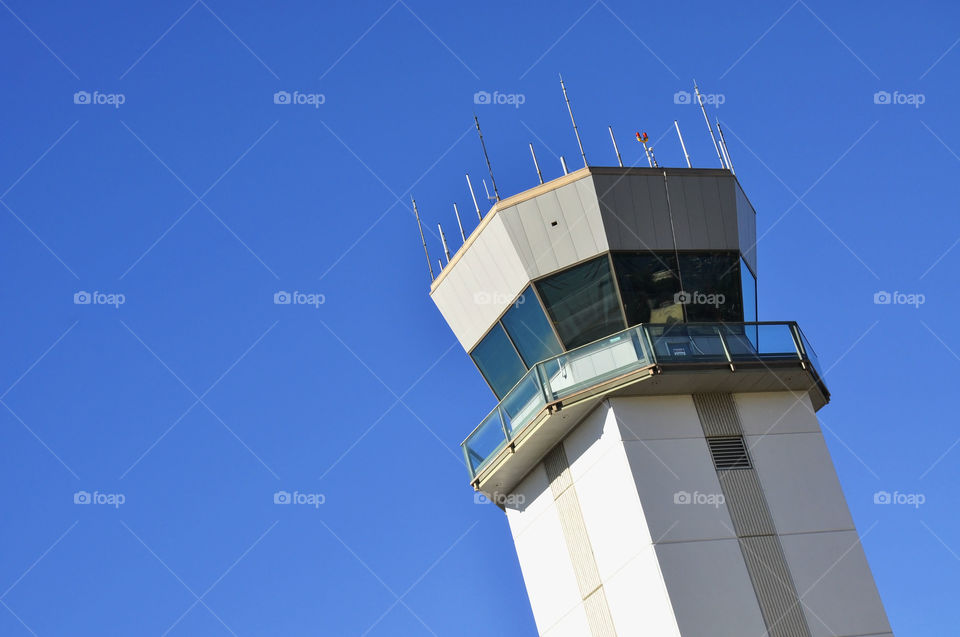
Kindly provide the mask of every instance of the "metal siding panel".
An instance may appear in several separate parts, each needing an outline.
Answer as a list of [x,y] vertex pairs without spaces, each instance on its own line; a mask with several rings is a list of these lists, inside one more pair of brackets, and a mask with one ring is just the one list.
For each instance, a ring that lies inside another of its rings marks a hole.
[[[572,225],[566,218],[561,209],[555,193],[553,190],[538,197],[534,201],[537,205],[542,225],[550,241],[553,251],[558,263],[558,268],[565,268],[577,261],[577,252],[572,234],[576,229],[576,225]],[[552,226],[555,221],[558,226]]]
[[647,243],[655,250],[672,250],[674,246],[672,230],[664,180],[662,175],[640,177],[647,189],[650,199],[650,216],[652,220],[651,227],[652,233],[651,238]]
[[705,197],[715,198],[716,206],[720,216],[723,220],[723,239],[726,249],[739,249],[740,245],[737,224],[736,202],[732,188],[733,178],[716,178],[710,178],[713,184],[709,196],[705,187]]
[[529,242],[533,257],[531,265],[531,271],[535,278],[558,268],[558,261],[550,237],[543,226],[538,205],[534,199],[519,203],[517,207],[519,218]]
[[696,210],[688,210],[684,185],[684,180],[673,176],[666,181],[670,200],[670,210],[673,216],[673,225],[676,236],[677,249],[687,249],[699,245],[704,245],[705,235],[705,226],[699,216],[703,212]]
[[633,214],[636,220],[637,236],[632,237],[636,250],[653,250],[656,242],[657,232],[657,225],[651,202],[648,181],[643,179],[629,179],[632,199]]
[[[582,179],[575,182],[576,194],[580,201],[580,205],[588,222],[595,246],[595,255],[610,249],[605,231],[594,181],[590,179]],[[564,189],[560,189],[564,192],[570,192]]]
[[508,238],[519,257],[529,278],[533,278],[533,273],[535,269],[533,265],[534,261],[532,249],[524,228],[519,218],[518,212],[515,206],[513,206],[497,213],[497,216],[501,218],[507,233]]
[[610,176],[598,175],[593,177],[598,200],[601,217],[607,242],[611,250],[625,249],[624,230],[624,224],[620,222],[616,216],[616,205],[615,196],[611,189],[615,179]]
[[739,242],[745,258],[754,272],[758,274],[757,264],[756,237],[756,214],[739,185],[735,184],[735,189],[737,222]]
[[610,194],[613,195],[615,204],[613,209],[615,217],[612,222],[621,224],[621,238],[624,246],[630,249],[635,249],[639,241],[638,237],[642,237],[641,230],[645,220],[641,217],[640,211],[634,210],[632,193],[629,178],[625,179],[617,177],[610,187]]
[[706,239],[705,243],[691,247],[695,249],[719,249],[723,249],[722,232],[722,221],[719,217],[718,210],[705,207],[701,191],[702,185],[702,177],[683,178],[684,194],[687,216],[691,223],[691,227],[701,228]]
[[598,253],[596,239],[590,225],[590,221],[585,212],[578,196],[575,184],[570,184],[552,193],[560,214],[565,225],[574,249],[575,261],[579,261]]

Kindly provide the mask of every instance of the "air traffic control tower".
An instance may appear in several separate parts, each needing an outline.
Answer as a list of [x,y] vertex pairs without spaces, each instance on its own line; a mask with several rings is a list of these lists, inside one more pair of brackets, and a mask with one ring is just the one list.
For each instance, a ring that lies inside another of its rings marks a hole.
[[815,353],[796,322],[757,322],[756,214],[733,173],[728,169],[586,167],[495,203],[432,283],[431,297],[499,401],[462,443],[471,484],[505,509],[539,634],[551,637],[748,637],[893,636],[815,414],[830,400]]

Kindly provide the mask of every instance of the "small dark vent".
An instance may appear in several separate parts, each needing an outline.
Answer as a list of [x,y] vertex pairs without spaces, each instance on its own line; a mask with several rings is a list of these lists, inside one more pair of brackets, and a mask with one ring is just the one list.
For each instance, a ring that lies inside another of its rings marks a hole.
[[717,470],[750,469],[752,468],[745,445],[743,437],[728,437],[724,438],[707,438],[713,460]]

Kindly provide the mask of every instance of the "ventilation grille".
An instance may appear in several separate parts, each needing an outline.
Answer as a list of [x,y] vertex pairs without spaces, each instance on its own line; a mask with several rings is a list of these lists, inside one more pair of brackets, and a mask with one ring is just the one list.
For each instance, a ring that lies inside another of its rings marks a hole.
[[743,437],[727,437],[725,438],[709,438],[708,442],[713,460],[717,470],[751,469],[752,467],[747,452]]

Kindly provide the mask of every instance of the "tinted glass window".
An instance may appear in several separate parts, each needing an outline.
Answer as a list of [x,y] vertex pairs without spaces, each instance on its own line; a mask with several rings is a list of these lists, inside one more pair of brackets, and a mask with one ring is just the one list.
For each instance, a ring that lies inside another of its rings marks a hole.
[[471,353],[472,358],[498,398],[502,398],[520,379],[526,373],[526,369],[499,322],[480,342]]
[[538,362],[562,353],[562,349],[532,288],[528,288],[502,318],[502,323],[528,368]]
[[688,322],[743,322],[743,307],[740,289],[740,270],[739,255],[732,253],[680,253],[679,258],[679,265],[684,294],[683,300]]
[[553,275],[537,283],[537,289],[564,345],[568,349],[589,343],[626,328],[614,287],[607,257],[603,256]]
[[677,271],[676,256],[671,253],[617,253],[613,254],[614,266],[628,322],[631,326],[641,323],[670,323],[684,320],[682,305],[677,295],[681,291]]

